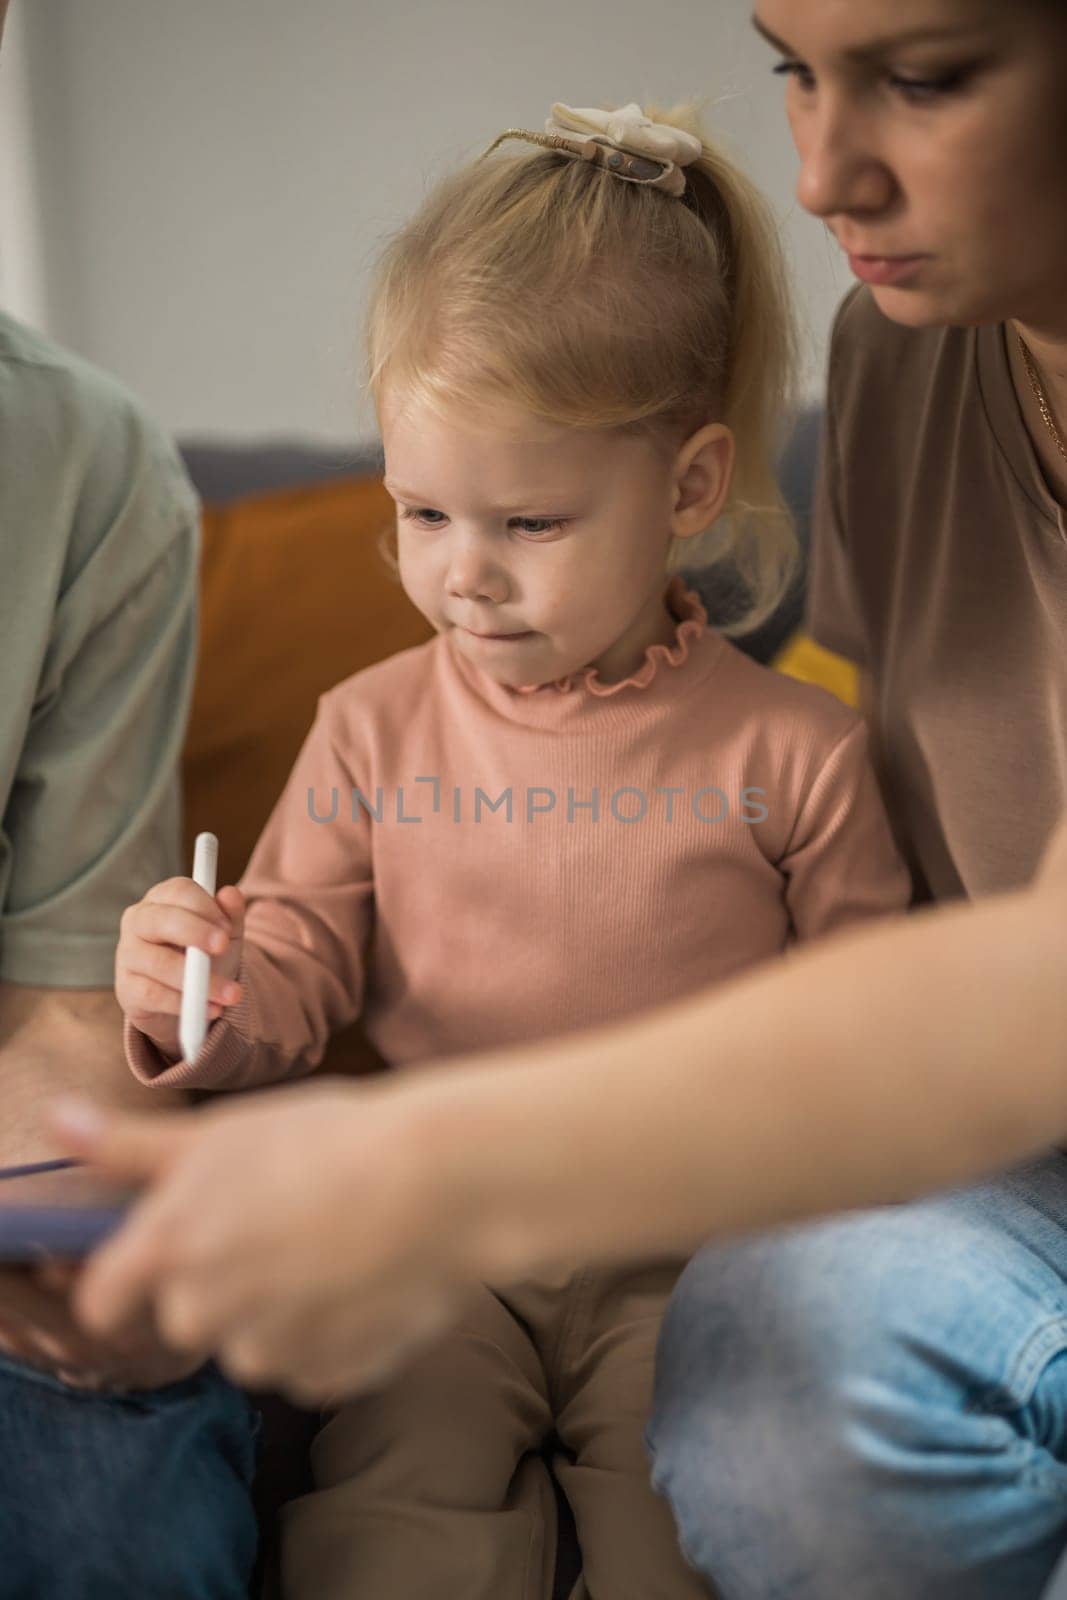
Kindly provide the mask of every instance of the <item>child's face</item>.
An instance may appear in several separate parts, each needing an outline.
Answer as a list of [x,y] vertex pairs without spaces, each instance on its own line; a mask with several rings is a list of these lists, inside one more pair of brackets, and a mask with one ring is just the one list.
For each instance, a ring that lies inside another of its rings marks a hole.
[[605,682],[624,678],[640,664],[650,643],[671,641],[675,631],[663,599],[676,493],[672,463],[647,440],[559,428],[519,411],[499,411],[491,424],[444,421],[423,405],[386,396],[380,416],[386,463],[385,485],[398,505],[399,573],[408,596],[439,632],[451,633],[454,647],[502,685],[517,686],[549,682],[588,665],[595,665]]

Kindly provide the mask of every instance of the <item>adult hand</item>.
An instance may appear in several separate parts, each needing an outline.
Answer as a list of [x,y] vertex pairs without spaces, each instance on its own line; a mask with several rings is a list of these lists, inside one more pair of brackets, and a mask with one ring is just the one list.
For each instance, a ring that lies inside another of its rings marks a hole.
[[73,1387],[97,1390],[138,1390],[166,1386],[194,1372],[206,1356],[171,1350],[162,1343],[150,1316],[141,1315],[116,1328],[107,1338],[94,1337],[79,1326],[71,1307],[71,1292],[75,1290],[82,1268],[72,1263],[53,1261],[36,1266],[0,1268],[0,1351],[12,1358],[48,1372]]
[[[189,1353],[170,1350],[163,1343],[150,1317],[142,1314],[115,1326],[106,1340],[91,1336],[77,1323],[70,1301],[82,1269],[80,1263],[52,1258],[34,1264],[0,1267],[0,1352],[55,1375],[72,1386],[95,1389],[143,1389],[161,1386],[187,1375],[203,1358],[193,1362]],[[91,1204],[113,1200],[114,1189],[83,1168],[38,1173],[15,1181],[15,1191],[22,1200],[36,1199],[38,1203]]]
[[478,1275],[461,1244],[478,1230],[459,1225],[457,1187],[434,1162],[435,1130],[419,1112],[419,1085],[324,1083],[289,1088],[203,1111],[155,1116],[106,1114],[84,1107],[58,1108],[53,1126],[62,1146],[114,1177],[148,1185],[123,1226],[91,1259],[75,1290],[75,1310],[85,1327],[100,1337],[153,1309],[162,1335],[179,1350],[211,1350],[233,1378],[254,1385],[279,1385],[300,1402],[321,1401],[373,1386],[460,1313],[466,1288]]
[[[67,990],[0,983],[0,1167],[23,1166],[57,1155],[53,1140],[43,1126],[43,1105],[49,1085],[127,1104],[150,1095],[164,1107],[174,1102],[170,1094],[144,1090],[134,1084],[121,1050],[122,1015],[111,989]],[[69,1301],[81,1267],[54,1261],[47,1265],[0,1269],[0,1351],[82,1387],[147,1388],[177,1380],[192,1369],[191,1353],[168,1351],[149,1321],[120,1328],[106,1341],[90,1338],[77,1322]],[[115,1189],[77,1168],[46,1172],[0,1183],[0,1201],[96,1205],[111,1203]]]

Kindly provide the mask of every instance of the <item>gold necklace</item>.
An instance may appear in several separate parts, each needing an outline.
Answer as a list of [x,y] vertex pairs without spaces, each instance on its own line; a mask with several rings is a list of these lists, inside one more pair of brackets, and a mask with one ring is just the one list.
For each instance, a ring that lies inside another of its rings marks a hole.
[[1061,455],[1067,462],[1067,446],[1054,418],[1039,378],[1030,352],[1022,336],[1017,334],[1024,362],[1034,396],[1044,421]]

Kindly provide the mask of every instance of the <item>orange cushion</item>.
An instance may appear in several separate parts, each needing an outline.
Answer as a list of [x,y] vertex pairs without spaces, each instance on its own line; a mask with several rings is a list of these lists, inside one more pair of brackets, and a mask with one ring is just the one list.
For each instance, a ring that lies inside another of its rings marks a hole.
[[[356,671],[396,651],[424,642],[434,631],[411,604],[379,550],[379,536],[394,522],[394,507],[378,477],[359,477],[259,496],[204,509],[198,669],[183,761],[186,861],[191,864],[193,838],[203,829],[219,835],[219,884],[234,882],[240,875],[313,719],[317,695]],[[383,1063],[356,1025],[334,1037],[318,1072],[350,1074],[379,1070]]]
[[430,637],[433,631],[411,604],[378,549],[378,537],[394,518],[393,504],[377,477],[358,477],[263,495],[204,510],[198,670],[183,762],[186,858],[191,861],[193,837],[204,828],[219,835],[219,885],[238,879],[311,724],[318,695],[353,672]]

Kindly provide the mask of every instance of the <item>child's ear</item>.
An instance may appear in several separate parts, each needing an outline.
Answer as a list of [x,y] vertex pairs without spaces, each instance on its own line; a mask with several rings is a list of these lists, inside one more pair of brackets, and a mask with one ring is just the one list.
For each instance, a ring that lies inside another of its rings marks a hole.
[[689,538],[704,531],[719,517],[728,496],[733,469],[735,450],[733,433],[725,424],[715,423],[703,426],[682,445],[675,460],[673,476],[673,507],[671,517],[671,532],[675,538]]

